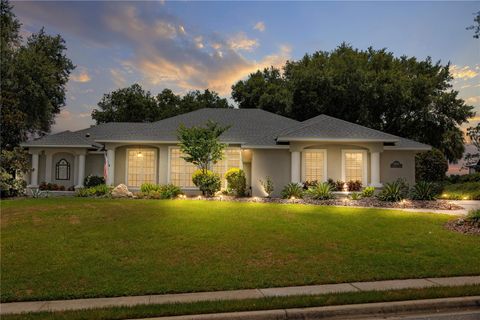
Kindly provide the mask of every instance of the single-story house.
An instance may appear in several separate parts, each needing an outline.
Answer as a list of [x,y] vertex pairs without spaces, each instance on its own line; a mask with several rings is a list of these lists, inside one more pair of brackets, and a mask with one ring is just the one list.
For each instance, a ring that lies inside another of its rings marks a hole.
[[268,177],[272,179],[275,189],[274,195],[278,195],[282,188],[290,182],[338,180],[344,181],[359,180],[365,185],[381,187],[383,183],[402,178],[413,184],[415,180],[415,154],[432,148],[427,145],[325,115],[321,115],[301,122],[258,109],[212,109],[206,108],[151,123],[105,123],[77,131],[64,131],[22,144],[29,151],[33,170],[27,180],[30,188],[37,188],[40,182],[54,183],[68,187],[82,188],[85,175],[106,175],[108,185],[124,184],[135,190],[145,182],[163,184],[172,183],[189,192],[196,190],[190,178],[196,167],[184,161],[178,145],[177,130],[180,124],[187,126],[202,126],[210,119],[224,126],[231,126],[221,137],[221,141],[228,144],[223,159],[214,165],[212,170],[222,176],[229,168],[236,167],[243,168],[247,177],[247,182],[253,196],[265,196],[259,180]]

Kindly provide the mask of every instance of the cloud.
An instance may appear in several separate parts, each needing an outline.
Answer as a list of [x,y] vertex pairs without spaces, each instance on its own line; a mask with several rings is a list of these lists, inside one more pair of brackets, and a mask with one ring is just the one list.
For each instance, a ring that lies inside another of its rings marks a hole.
[[228,42],[229,46],[234,50],[238,50],[251,51],[257,47],[259,46],[258,40],[248,38],[245,33],[241,32],[231,38]]
[[91,112],[78,112],[80,113],[73,112],[66,108],[61,110],[60,114],[57,115],[55,124],[52,127],[52,133],[55,133],[67,130],[73,131],[86,128],[93,124],[93,120],[91,118]]
[[465,102],[468,104],[473,105],[480,104],[480,96],[471,96],[473,97],[469,97],[465,99]]
[[459,79],[466,80],[477,77],[480,74],[474,69],[478,70],[478,68],[474,67],[465,66],[461,67],[456,65],[452,65],[450,68],[450,71],[452,75],[455,79]]
[[253,29],[260,31],[260,32],[264,32],[266,28],[264,22],[260,21],[255,24]]
[[119,50],[127,53],[118,61],[112,61],[113,65],[108,67],[112,81],[117,87],[124,87],[131,78],[136,77],[145,87],[168,87],[175,91],[210,88],[224,95],[229,95],[232,84],[258,69],[266,67],[283,65],[290,57],[291,49],[287,46],[283,46],[267,55],[261,56],[255,60],[243,56],[243,52],[250,52],[259,46],[258,40],[249,38],[245,33],[241,32],[229,37],[220,33],[203,33],[199,30],[187,26],[179,18],[168,13],[165,7],[156,2],[123,2],[113,3],[107,1],[103,2],[29,2],[28,5],[18,1],[22,15],[41,24],[48,22],[47,27],[52,26],[66,34],[72,34],[80,37],[91,44],[106,50]]
[[83,83],[89,82],[92,79],[85,68],[82,68],[78,71],[80,72],[75,72],[69,76],[72,81]]
[[115,68],[113,68],[109,70],[112,77],[112,80],[116,87],[122,88],[126,86],[127,85],[127,81],[126,77],[124,73],[121,69]]

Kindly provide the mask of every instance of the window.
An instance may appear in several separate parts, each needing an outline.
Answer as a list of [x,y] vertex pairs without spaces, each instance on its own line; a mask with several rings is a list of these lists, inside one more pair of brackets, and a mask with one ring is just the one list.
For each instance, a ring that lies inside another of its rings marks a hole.
[[326,181],[326,150],[317,150],[311,149],[313,150],[304,150],[302,153],[303,161],[302,166],[303,170],[302,179],[304,181]]
[[156,183],[156,151],[153,149],[137,148],[135,149],[127,149],[127,185],[131,187],[140,187],[144,183]]
[[342,158],[343,166],[343,180],[346,182],[353,180],[354,181],[358,180],[365,184],[366,184],[366,151],[349,151],[343,150],[343,160]]
[[175,147],[176,148],[170,148],[170,183],[180,187],[189,188],[195,187],[192,181],[192,177],[193,173],[197,170],[196,166],[191,163],[186,162],[182,157],[183,156],[180,149]]
[[[194,188],[195,186],[192,181],[192,175],[197,169],[196,165],[186,162],[183,158],[179,148],[173,146],[170,150],[170,183],[185,188]],[[229,148],[224,151],[224,158],[212,166],[212,171],[218,174],[222,179],[222,187],[224,187],[226,183],[224,177],[227,170],[235,167],[240,169],[242,164],[241,157],[241,149],[237,148]]]
[[58,180],[70,180],[70,166],[69,162],[65,159],[61,159],[56,163],[55,170],[55,179]]

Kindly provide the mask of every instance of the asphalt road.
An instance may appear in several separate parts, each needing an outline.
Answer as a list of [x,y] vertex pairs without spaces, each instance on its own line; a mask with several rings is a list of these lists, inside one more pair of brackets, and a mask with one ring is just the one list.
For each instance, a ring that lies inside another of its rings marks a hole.
[[384,316],[364,318],[352,318],[350,319],[375,320],[381,319],[392,320],[480,320],[480,308],[462,311],[452,312],[453,311],[447,312],[431,313],[427,314],[423,313],[416,314],[400,315]]

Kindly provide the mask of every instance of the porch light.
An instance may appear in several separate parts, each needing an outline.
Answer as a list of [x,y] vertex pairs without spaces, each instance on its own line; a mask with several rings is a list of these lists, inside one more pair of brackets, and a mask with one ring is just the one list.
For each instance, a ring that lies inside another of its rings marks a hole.
[[137,157],[143,157],[143,156],[140,150],[137,154]]

